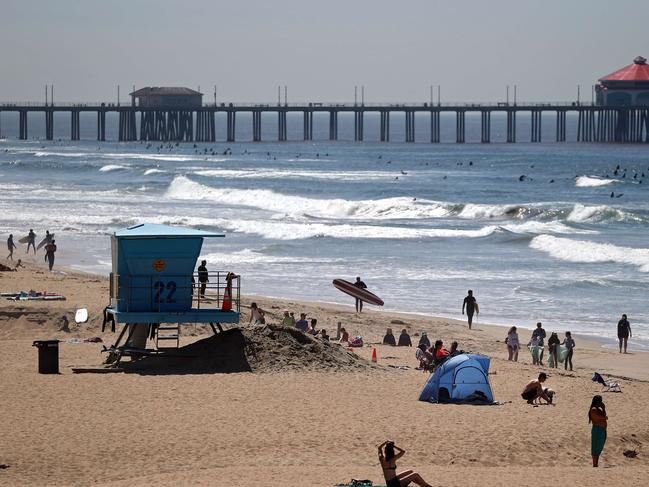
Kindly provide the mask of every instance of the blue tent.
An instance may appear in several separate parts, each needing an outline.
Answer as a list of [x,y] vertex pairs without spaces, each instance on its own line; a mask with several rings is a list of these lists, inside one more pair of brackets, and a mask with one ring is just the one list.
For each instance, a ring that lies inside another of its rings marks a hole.
[[488,380],[488,373],[490,361],[488,357],[475,354],[461,354],[449,359],[437,368],[427,381],[418,400],[432,402],[462,402],[491,403],[495,400]]

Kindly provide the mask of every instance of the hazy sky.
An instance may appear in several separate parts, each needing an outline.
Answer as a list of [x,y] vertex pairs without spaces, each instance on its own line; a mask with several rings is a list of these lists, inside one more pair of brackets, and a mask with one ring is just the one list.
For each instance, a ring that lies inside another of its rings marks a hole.
[[43,100],[45,84],[54,83],[56,101],[114,101],[119,83],[123,99],[133,86],[200,86],[206,101],[212,101],[215,84],[219,101],[276,101],[278,85],[288,85],[289,101],[353,101],[354,85],[365,85],[365,101],[428,101],[431,85],[441,85],[442,101],[493,101],[505,99],[506,85],[517,85],[518,100],[573,100],[581,83],[583,99],[590,99],[590,88],[597,78],[630,63],[637,54],[649,57],[648,0],[475,0],[469,1],[399,0],[329,0],[317,2],[306,0],[123,0],[0,0],[0,43],[1,47],[0,101]]

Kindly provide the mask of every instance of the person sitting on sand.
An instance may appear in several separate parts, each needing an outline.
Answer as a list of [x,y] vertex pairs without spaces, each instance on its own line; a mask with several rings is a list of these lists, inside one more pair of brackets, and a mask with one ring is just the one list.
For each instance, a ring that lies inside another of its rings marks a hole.
[[415,354],[416,359],[419,360],[419,368],[427,371],[429,367],[433,360],[433,356],[432,355],[424,344],[420,344],[416,349]]
[[386,334],[383,339],[383,344],[385,345],[396,346],[396,341],[391,328],[387,328],[386,333]]
[[306,313],[301,313],[300,316],[300,320],[295,321],[295,328],[299,329],[301,331],[306,333],[309,327],[309,325],[306,319]]
[[312,317],[309,327],[306,332],[307,334],[316,335],[319,333],[316,329],[317,321],[317,319],[313,318]]
[[321,329],[320,332],[320,338],[323,340],[329,341],[330,339],[330,338],[325,329]]
[[349,342],[349,334],[343,326],[340,330],[341,334],[340,340],[340,343]]
[[423,344],[424,346],[425,344],[426,349],[429,349],[431,346],[431,344],[426,331],[422,331],[421,336],[419,340],[418,346]]
[[448,357],[449,353],[443,346],[443,341],[441,340],[437,340],[434,345],[433,354],[434,358],[437,363],[441,363],[442,361]]
[[259,325],[260,324],[265,324],[265,315],[264,311],[260,308],[258,306],[254,301],[250,306],[250,311],[251,309],[250,315],[249,324]]
[[16,271],[17,269],[23,267],[24,269],[24,266],[22,264],[22,260],[20,259],[19,258],[16,264],[15,269]]
[[538,377],[538,379],[533,380],[528,383],[521,394],[521,397],[526,400],[528,404],[532,404],[538,398],[542,398],[549,404],[551,401],[544,391],[543,384],[547,379],[547,375],[545,373],[541,372]]
[[410,337],[406,329],[402,329],[402,331],[398,341],[398,346],[405,346],[412,347],[412,342]]
[[403,487],[407,486],[412,482],[421,487],[432,487],[416,472],[409,470],[399,473],[397,473],[396,461],[400,459],[405,454],[405,450],[398,447],[391,441],[387,441],[378,446],[378,454],[379,460],[386,482],[386,487]]
[[459,346],[457,341],[453,341],[450,348],[449,353],[449,357],[453,357],[461,354],[465,352],[461,350],[458,350],[458,346]]
[[520,345],[516,326],[512,326],[509,330],[505,341],[507,345],[508,351],[508,360],[518,362],[518,353]]
[[295,320],[293,316],[289,315],[289,311],[288,310],[284,310],[283,314],[284,314],[281,324],[283,326],[289,327],[293,327],[295,324]]

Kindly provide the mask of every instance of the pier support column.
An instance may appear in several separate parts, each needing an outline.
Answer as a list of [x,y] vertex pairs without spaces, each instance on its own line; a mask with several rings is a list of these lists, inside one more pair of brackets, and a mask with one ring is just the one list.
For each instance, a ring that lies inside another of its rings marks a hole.
[[354,126],[355,130],[354,141],[363,141],[364,129],[363,130],[364,116],[364,111],[357,109],[355,112],[355,119]]
[[258,110],[254,110],[252,116],[253,114],[253,142],[261,142],[261,118],[262,112]]
[[556,142],[566,142],[566,114],[565,110],[557,110],[556,115]]
[[440,111],[434,109],[431,113],[431,143],[440,143]]
[[281,109],[278,112],[278,141],[287,141],[287,112]]
[[303,113],[303,137],[305,141],[309,141],[313,139],[313,110],[304,110]]
[[26,140],[28,136],[27,115],[27,111],[23,110],[19,110],[19,139],[22,140]]
[[53,110],[46,110],[45,114],[46,124],[46,140],[53,140]]
[[382,110],[380,113],[380,140],[383,142],[388,142],[390,139],[390,110]]
[[331,110],[329,113],[329,140],[338,140],[338,110]]
[[228,110],[227,115],[227,142],[235,142],[236,122],[236,112],[233,110]]
[[405,142],[411,143],[415,141],[415,113],[412,109],[405,112],[406,117],[405,136]]
[[491,111],[487,110],[483,110],[481,113],[481,143],[490,143],[490,129]]
[[516,143],[516,110],[507,110],[507,132],[506,143]]
[[106,121],[105,110],[101,109],[97,112],[97,141],[105,141],[105,131]]
[[75,141],[80,139],[80,112],[77,110],[71,110],[71,140]]
[[542,138],[541,122],[542,122],[542,110],[532,110],[531,115],[531,142],[536,143],[541,142]]
[[456,111],[456,143],[465,143],[465,111]]

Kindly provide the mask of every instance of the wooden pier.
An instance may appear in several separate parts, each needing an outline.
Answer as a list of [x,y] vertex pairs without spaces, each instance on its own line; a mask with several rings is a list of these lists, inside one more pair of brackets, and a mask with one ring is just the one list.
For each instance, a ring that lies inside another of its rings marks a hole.
[[565,142],[567,113],[576,114],[577,142],[620,143],[649,143],[649,106],[603,106],[575,103],[519,103],[514,105],[506,103],[440,104],[331,104],[313,103],[291,104],[205,104],[198,107],[155,109],[130,105],[122,106],[113,104],[31,103],[0,103],[0,112],[18,112],[19,138],[25,141],[28,137],[28,113],[37,112],[43,113],[45,118],[45,139],[54,139],[54,112],[70,113],[70,140],[80,140],[80,113],[85,112],[97,113],[97,140],[106,141],[106,114],[111,112],[119,114],[118,141],[216,142],[216,114],[225,113],[227,121],[225,141],[235,142],[237,114],[252,113],[252,141],[262,141],[262,113],[277,113],[277,141],[287,141],[287,113],[301,113],[303,118],[303,140],[313,140],[314,113],[329,114],[329,140],[335,141],[339,139],[338,120],[340,113],[354,113],[353,141],[364,141],[364,120],[367,113],[378,113],[380,117],[379,137],[382,142],[390,142],[390,118],[394,113],[405,114],[405,142],[415,142],[415,114],[430,114],[430,143],[440,143],[441,113],[455,113],[455,143],[466,143],[466,113],[479,113],[481,118],[480,143],[492,143],[492,113],[506,113],[506,143],[517,142],[517,119],[524,115],[531,116],[530,142],[537,143],[543,141],[542,122],[544,115],[556,117],[555,142]]

